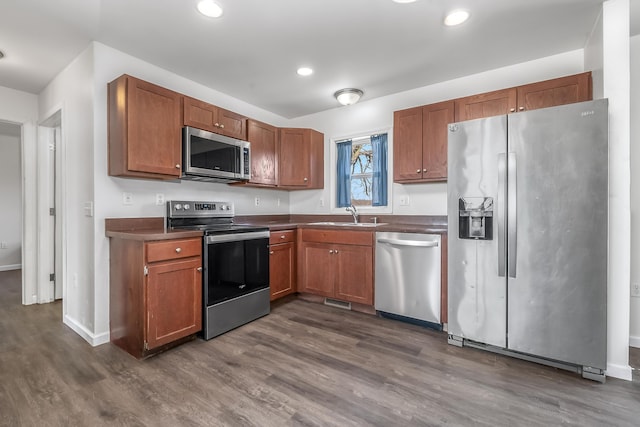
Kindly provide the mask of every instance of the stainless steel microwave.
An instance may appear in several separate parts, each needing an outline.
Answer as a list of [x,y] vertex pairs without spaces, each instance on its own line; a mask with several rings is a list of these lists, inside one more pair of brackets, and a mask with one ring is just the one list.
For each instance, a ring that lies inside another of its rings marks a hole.
[[244,141],[190,127],[183,127],[183,165],[181,178],[184,179],[219,182],[241,181],[250,179],[250,142]]

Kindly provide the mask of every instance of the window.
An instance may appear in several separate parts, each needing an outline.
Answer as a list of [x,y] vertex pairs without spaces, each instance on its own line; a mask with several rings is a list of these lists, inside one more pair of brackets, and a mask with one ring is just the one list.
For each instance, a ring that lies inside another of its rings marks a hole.
[[387,206],[387,133],[337,141],[337,207],[344,207],[352,205],[357,207],[368,206]]

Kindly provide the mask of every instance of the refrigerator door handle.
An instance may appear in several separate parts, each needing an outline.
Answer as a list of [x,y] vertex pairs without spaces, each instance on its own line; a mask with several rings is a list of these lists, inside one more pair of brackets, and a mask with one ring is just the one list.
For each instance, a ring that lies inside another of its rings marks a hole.
[[505,182],[506,178],[506,166],[507,162],[505,153],[500,153],[498,156],[498,178],[497,201],[497,214],[498,250],[498,277],[506,277],[506,253],[505,230],[506,226],[505,221],[506,219],[505,214],[506,206],[505,202],[506,188]]
[[516,153],[510,151],[508,154],[507,174],[508,178],[507,188],[508,196],[507,212],[508,234],[507,238],[508,244],[508,273],[510,278],[516,278],[517,252],[517,166]]

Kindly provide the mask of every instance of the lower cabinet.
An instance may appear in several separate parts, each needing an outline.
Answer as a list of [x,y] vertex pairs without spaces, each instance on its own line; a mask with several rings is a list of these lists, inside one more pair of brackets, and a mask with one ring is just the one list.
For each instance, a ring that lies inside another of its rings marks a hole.
[[287,230],[285,231],[275,231],[270,233],[270,297],[271,301],[296,292],[296,267],[295,230]]
[[373,260],[374,254],[373,233],[369,231],[344,231],[320,229],[301,229],[299,256],[301,269],[298,291],[366,305],[373,305]]
[[111,238],[110,247],[110,336],[113,343],[138,358],[147,356],[197,333],[202,329],[202,242],[201,238],[168,240],[148,242],[137,240]]

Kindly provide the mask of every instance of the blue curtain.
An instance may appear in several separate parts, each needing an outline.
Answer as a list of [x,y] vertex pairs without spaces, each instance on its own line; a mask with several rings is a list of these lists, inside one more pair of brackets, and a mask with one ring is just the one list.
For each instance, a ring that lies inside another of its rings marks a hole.
[[387,134],[371,135],[371,140],[373,155],[372,202],[372,206],[387,206],[387,159],[388,155],[387,140]]
[[351,181],[350,171],[351,165],[351,159],[352,147],[351,140],[346,140],[348,141],[337,143],[337,207],[346,207],[351,205],[351,197],[350,193]]

